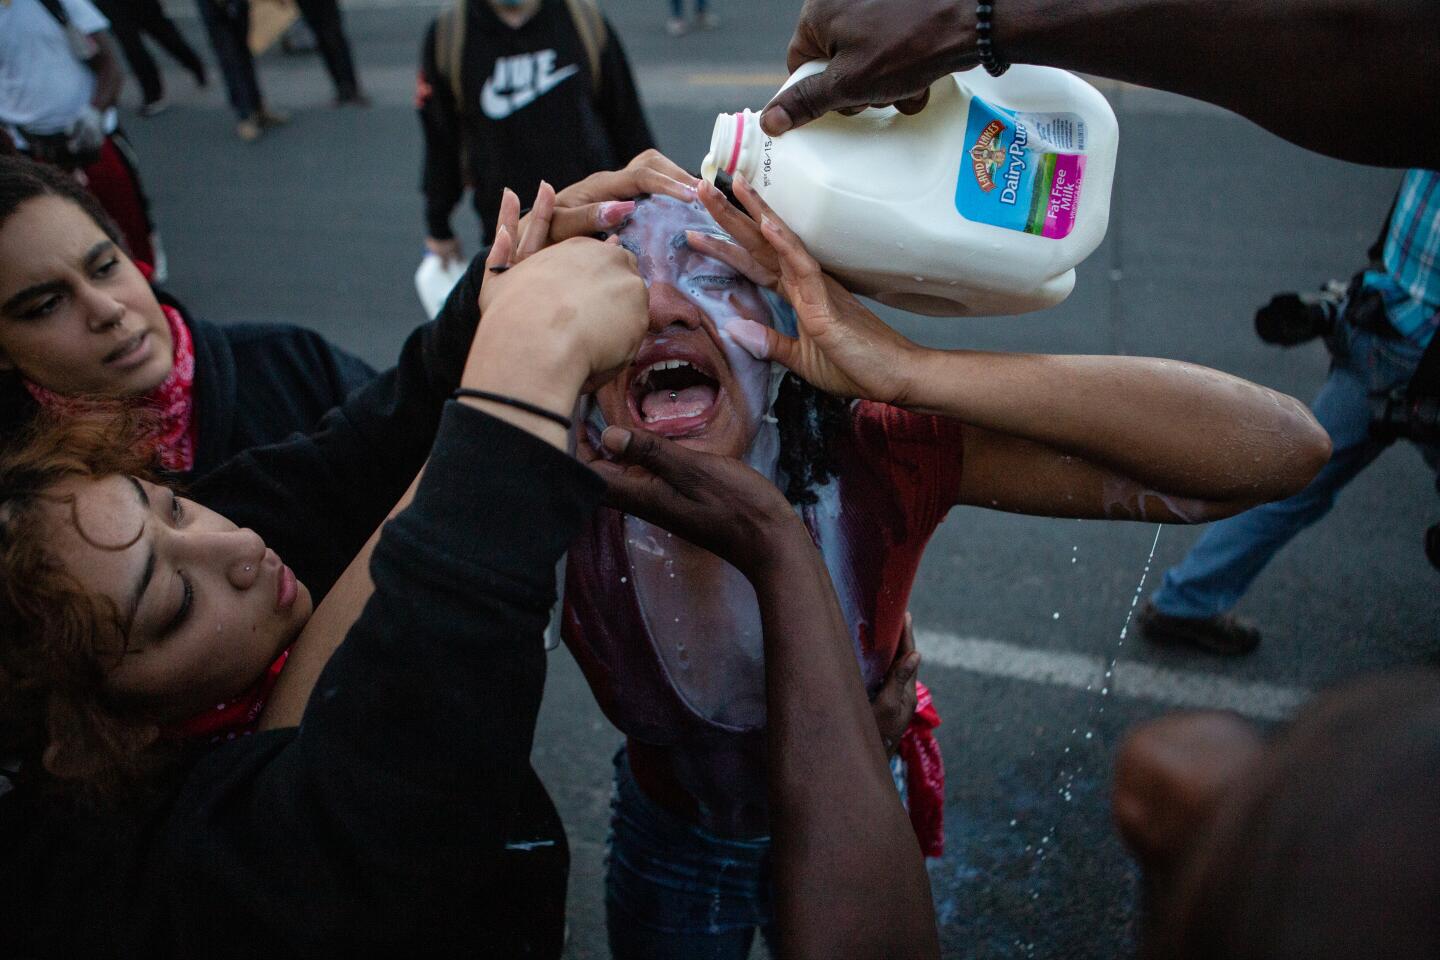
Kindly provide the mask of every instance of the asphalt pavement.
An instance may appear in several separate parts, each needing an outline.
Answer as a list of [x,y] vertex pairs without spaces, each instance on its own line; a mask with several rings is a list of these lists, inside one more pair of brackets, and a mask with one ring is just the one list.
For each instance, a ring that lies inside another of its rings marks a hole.
[[[1314,690],[1357,673],[1433,659],[1440,648],[1440,576],[1423,558],[1420,534],[1440,517],[1434,480],[1414,450],[1400,445],[1355,481],[1326,520],[1299,536],[1263,573],[1239,608],[1266,632],[1258,652],[1231,660],[1150,648],[1126,628],[1134,603],[1191,544],[1199,531],[1142,524],[1047,520],[958,508],[934,536],[911,602],[930,684],[945,722],[938,732],[947,763],[947,845],[931,872],[946,957],[1112,958],[1129,952],[1135,924],[1136,879],[1108,823],[1108,782],[1112,752],[1127,726],[1175,706],[1219,704],[1268,722],[1281,719]],[[150,121],[126,114],[169,253],[170,288],[202,316],[222,322],[275,320],[307,324],[380,366],[392,361],[405,334],[423,319],[412,281],[423,237],[419,135],[412,102],[417,49],[433,3],[363,3],[347,8],[346,23],[372,108],[336,110],[318,58],[269,53],[259,61],[261,83],[273,105],[293,112],[294,122],[251,146],[237,140],[218,83],[197,91],[184,73],[167,70],[173,109]],[[1312,156],[1222,111],[1176,97],[1104,84],[1121,120],[1121,146],[1109,237],[1080,270],[1075,293],[1057,309],[1016,319],[931,320],[880,311],[909,336],[935,346],[1164,356],[1208,364],[1309,399],[1324,379],[1327,357],[1318,343],[1286,351],[1257,342],[1249,318],[1273,291],[1311,288],[1357,269],[1386,212],[1399,175]],[[667,38],[661,0],[610,0],[605,6],[628,50],[661,147],[686,166],[699,166],[716,112],[763,104],[783,75],[783,55],[799,0],[719,0],[720,30]],[[570,656],[554,652],[534,758],[567,823],[574,859],[570,897],[570,958],[606,957],[601,881],[611,756],[620,739],[596,708]],[[191,10],[174,5],[183,29],[213,62]],[[474,250],[475,228],[467,214],[461,235]]]

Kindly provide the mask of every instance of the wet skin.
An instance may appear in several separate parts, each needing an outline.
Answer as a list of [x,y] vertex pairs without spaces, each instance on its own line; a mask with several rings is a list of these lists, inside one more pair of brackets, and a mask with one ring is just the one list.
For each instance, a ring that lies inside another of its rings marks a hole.
[[[725,328],[738,317],[770,325],[771,311],[755,285],[724,263],[693,250],[686,241],[686,230],[720,235],[719,227],[699,203],[684,203],[669,197],[655,196],[639,203],[631,220],[618,231],[622,243],[635,254],[649,290],[650,331],[631,366],[595,396],[607,424],[642,429],[683,442],[688,447],[737,458],[747,453],[767,406],[771,364],[754,359],[731,340]],[[677,363],[686,364],[658,375],[656,365]]]
[[62,394],[119,398],[143,395],[161,383],[171,371],[174,349],[169,326],[151,287],[127,255],[116,246],[82,208],[66,198],[40,196],[23,202],[0,228],[0,370],[15,370],[31,382]]
[[192,716],[250,687],[300,631],[314,610],[310,593],[254,530],[239,528],[218,513],[177,496],[168,488],[127,476],[112,475],[98,480],[72,478],[52,487],[46,508],[53,554],[90,594],[106,598],[118,614],[123,633],[99,639],[97,652],[114,665],[106,680],[107,690],[159,722],[171,722]]
[[[775,430],[769,427],[769,443],[755,443],[771,398],[772,364],[756,360],[729,337],[728,326],[739,318],[769,325],[772,310],[755,285],[727,265],[689,247],[687,231],[724,236],[702,205],[655,195],[637,204],[633,217],[616,233],[635,257],[649,288],[650,332],[630,367],[595,397],[606,423],[651,431],[699,450],[748,461],[767,476],[773,472]],[[754,593],[743,576],[720,559],[636,518],[626,517],[626,543],[637,596],[653,642],[676,689],[696,713],[728,727],[752,729],[764,724],[762,637]]]

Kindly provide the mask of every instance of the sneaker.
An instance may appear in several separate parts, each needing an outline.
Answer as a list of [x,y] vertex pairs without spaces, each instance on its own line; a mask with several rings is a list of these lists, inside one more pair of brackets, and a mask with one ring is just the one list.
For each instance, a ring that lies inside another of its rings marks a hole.
[[1216,654],[1229,656],[1245,654],[1254,650],[1260,642],[1261,635],[1257,628],[1232,614],[1224,614],[1202,618],[1177,617],[1163,614],[1147,600],[1136,619],[1139,629],[1146,640],[1159,645],[1188,646]]
[[236,132],[241,140],[250,143],[257,141],[263,134],[262,126],[257,115],[241,119],[236,126]]
[[720,18],[715,13],[708,11],[697,14],[696,19],[696,23],[701,29],[710,30],[718,28],[721,23]]
[[666,21],[666,32],[673,37],[678,37],[686,34],[689,30],[689,25],[683,18],[671,17]]
[[139,115],[143,118],[150,118],[158,115],[168,109],[170,105],[162,96],[154,100],[142,104],[138,110]]
[[254,115],[261,128],[272,128],[287,125],[290,121],[290,115],[282,111],[277,111],[262,107]]

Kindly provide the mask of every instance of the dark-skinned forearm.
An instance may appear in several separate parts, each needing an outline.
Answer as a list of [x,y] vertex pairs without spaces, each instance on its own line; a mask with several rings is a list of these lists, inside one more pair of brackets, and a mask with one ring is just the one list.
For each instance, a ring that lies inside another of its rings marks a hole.
[[790,523],[769,542],[764,559],[749,575],[756,588],[765,637],[770,808],[774,839],[777,903],[782,954],[787,957],[925,957],[938,955],[932,903],[922,856],[890,778],[885,753],[865,694],[846,624],[821,556],[799,523]]
[[997,48],[1011,61],[1055,66],[1175,92],[1223,106],[1308,149],[1362,164],[1440,167],[1440,127],[1431,121],[1440,111],[1440,58],[1434,54],[1440,33],[1440,4],[1429,0],[1021,0],[998,0],[993,18]]

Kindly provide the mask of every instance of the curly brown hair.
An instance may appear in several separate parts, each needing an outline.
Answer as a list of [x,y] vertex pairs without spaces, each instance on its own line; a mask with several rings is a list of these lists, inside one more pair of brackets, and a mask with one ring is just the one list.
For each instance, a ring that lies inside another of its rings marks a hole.
[[151,478],[155,467],[150,445],[143,441],[148,424],[145,412],[113,406],[66,417],[42,414],[0,456],[0,756],[20,760],[19,784],[55,791],[97,805],[114,802],[149,781],[173,759],[173,750],[161,741],[158,725],[106,694],[105,679],[124,651],[123,620],[113,601],[88,593],[49,550],[54,520],[46,506],[68,501],[53,489],[67,479],[98,479],[118,473]]

